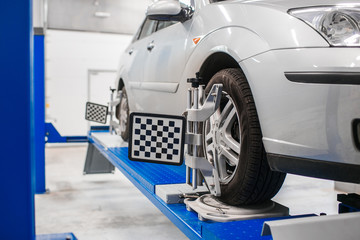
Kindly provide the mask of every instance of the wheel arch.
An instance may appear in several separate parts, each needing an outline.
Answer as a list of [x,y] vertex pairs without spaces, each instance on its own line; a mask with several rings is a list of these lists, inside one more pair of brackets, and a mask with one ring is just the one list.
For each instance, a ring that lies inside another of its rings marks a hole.
[[120,90],[125,86],[123,78],[119,78],[117,89],[119,91]]
[[205,83],[206,85],[214,75],[221,70],[229,68],[240,68],[239,64],[238,63],[233,57],[228,54],[224,52],[216,52],[209,56],[203,63],[200,68],[199,72]]
[[237,61],[230,53],[226,52],[216,52],[207,57],[203,62],[200,68],[199,72],[204,81],[205,87],[209,83],[212,77],[218,72],[225,69],[232,68],[237,68],[243,73],[250,88],[258,116],[261,132],[263,127],[261,117],[258,112],[257,103],[259,101],[254,93],[253,82],[252,84],[253,79],[249,78],[248,73],[246,67]]
[[269,50],[269,44],[256,33],[247,28],[232,26],[228,27],[220,28],[202,37],[201,39],[189,56],[185,69],[186,78],[194,76],[196,72],[200,71],[200,75],[207,83],[215,73],[226,68],[240,68],[241,70],[240,62],[246,59]]

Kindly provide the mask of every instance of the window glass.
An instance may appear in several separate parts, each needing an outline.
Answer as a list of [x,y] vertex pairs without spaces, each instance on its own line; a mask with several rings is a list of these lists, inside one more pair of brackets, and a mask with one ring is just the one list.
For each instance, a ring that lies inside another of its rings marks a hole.
[[138,29],[136,33],[133,37],[132,42],[134,42],[139,39],[139,36],[142,28],[146,20],[144,20],[140,27]]
[[146,19],[146,20],[143,26],[140,34],[139,39],[141,39],[147,36],[148,36],[154,32],[157,24],[157,21],[155,20]]
[[178,22],[174,21],[160,21],[158,22],[157,31],[158,31],[165,28],[170,26]]

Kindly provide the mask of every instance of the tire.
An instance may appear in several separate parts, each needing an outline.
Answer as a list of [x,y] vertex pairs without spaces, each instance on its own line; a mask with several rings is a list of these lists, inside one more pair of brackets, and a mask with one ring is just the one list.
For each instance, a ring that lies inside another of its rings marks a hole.
[[126,141],[127,141],[129,137],[129,108],[127,94],[124,86],[122,89],[122,98],[120,102],[116,107],[116,117],[119,121],[119,125],[120,125],[119,129],[117,130],[117,134],[121,136],[125,142]]
[[243,72],[240,69],[233,68],[220,71],[213,76],[205,89],[207,95],[213,85],[219,83],[223,84],[223,92],[220,106],[216,113],[204,124],[204,153],[208,160],[213,164],[216,159],[220,177],[221,195],[220,200],[231,205],[245,205],[258,204],[266,201],[274,197],[281,187],[286,175],[285,173],[276,172],[271,170],[268,164],[264,147],[262,141],[262,135],[254,100],[249,85]]

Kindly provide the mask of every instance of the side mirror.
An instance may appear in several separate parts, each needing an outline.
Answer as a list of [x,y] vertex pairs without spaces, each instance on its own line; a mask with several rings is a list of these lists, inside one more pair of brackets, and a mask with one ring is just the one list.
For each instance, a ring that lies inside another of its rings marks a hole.
[[192,13],[192,9],[190,8],[182,8],[179,2],[175,0],[161,0],[163,1],[158,1],[149,6],[147,10],[146,15],[150,20],[169,21],[179,21],[183,22],[191,18]]

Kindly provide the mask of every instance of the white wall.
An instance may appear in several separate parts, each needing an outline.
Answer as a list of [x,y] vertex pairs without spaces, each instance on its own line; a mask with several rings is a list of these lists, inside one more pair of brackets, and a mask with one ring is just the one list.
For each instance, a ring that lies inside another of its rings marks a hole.
[[[132,36],[126,35],[95,33],[55,30],[47,30],[45,38],[45,62],[46,72],[45,77],[46,122],[52,122],[62,136],[83,136],[87,134],[88,128],[88,124],[85,120],[85,104],[88,98],[88,70],[116,70],[120,56],[132,39]],[[107,97],[110,91],[104,93]]]
[[145,17],[145,12],[148,5],[152,2],[148,0],[80,0],[48,0],[48,28],[51,29],[78,30],[96,32],[103,32],[125,34],[134,34]]

